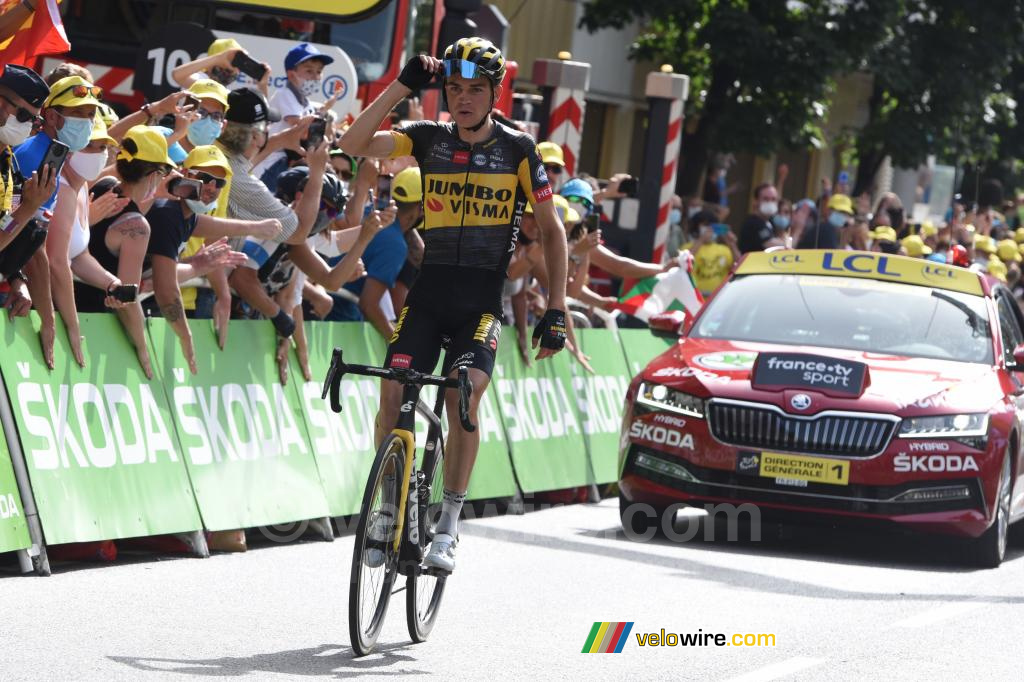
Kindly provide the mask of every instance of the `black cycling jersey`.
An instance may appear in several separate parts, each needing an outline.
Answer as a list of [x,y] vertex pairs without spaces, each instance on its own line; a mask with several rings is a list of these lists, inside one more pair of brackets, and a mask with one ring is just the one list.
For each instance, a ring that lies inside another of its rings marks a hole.
[[395,143],[393,157],[413,155],[420,166],[423,184],[424,218],[422,233],[425,246],[424,265],[450,265],[495,270],[504,275],[515,247],[520,224],[527,201],[534,203],[550,200],[552,192],[533,137],[496,123],[490,139],[471,145],[460,140],[455,124],[421,121],[392,132]]

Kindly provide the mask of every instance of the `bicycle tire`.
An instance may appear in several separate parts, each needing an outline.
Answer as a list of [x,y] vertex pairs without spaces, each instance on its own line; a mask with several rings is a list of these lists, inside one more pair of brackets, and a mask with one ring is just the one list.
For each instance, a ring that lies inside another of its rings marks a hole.
[[[406,612],[408,632],[414,643],[426,641],[433,627],[437,617],[444,591],[447,577],[414,573],[407,576],[406,593]],[[443,496],[444,484],[444,460],[443,441],[439,438],[438,445],[433,452],[426,451],[422,468],[424,485],[429,485],[429,495],[421,497],[419,513],[423,523],[423,546],[427,547],[434,534],[433,529]]]
[[[351,645],[356,656],[362,656],[371,652],[381,631],[398,571],[398,554],[393,548],[393,542],[405,465],[405,443],[400,437],[390,434],[379,448],[367,480],[356,531],[351,569],[349,599],[349,630]],[[383,533],[372,524],[389,509],[393,509],[390,529]],[[372,570],[381,568],[383,572],[379,581],[379,593],[365,594],[364,587],[373,587]],[[374,530],[380,537],[371,537],[369,530]],[[387,473],[390,464],[394,475]]]

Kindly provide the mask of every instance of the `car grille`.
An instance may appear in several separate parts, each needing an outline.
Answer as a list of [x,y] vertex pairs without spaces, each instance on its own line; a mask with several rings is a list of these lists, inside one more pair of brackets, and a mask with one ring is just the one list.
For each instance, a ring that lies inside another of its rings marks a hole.
[[707,416],[712,434],[718,440],[731,446],[805,453],[865,457],[880,453],[885,449],[899,422],[899,418],[859,413],[827,412],[811,417],[799,417],[786,414],[773,406],[712,399],[709,403]]

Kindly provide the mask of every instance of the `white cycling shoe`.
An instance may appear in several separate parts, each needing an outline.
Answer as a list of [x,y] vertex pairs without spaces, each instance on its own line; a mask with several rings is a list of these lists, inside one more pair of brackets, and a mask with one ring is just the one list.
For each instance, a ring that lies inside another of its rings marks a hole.
[[424,559],[424,565],[430,567],[445,571],[450,573],[454,570],[455,564],[455,548],[457,544],[457,540],[450,535],[444,533],[435,535],[427,553]]

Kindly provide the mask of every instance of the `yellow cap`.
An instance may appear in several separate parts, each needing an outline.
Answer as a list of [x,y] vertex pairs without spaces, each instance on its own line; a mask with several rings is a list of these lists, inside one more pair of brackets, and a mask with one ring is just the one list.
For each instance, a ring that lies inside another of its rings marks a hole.
[[[177,166],[169,157],[166,139],[162,133],[154,127],[142,125],[136,125],[127,131],[117,158],[130,161],[135,160],[167,165],[171,167]],[[129,152],[125,144],[131,140],[136,148],[136,153]]]
[[852,215],[855,213],[851,199],[848,195],[842,194],[834,194],[830,199],[827,206],[832,210],[843,212]]
[[223,105],[227,111],[228,105],[228,98],[229,92],[227,88],[212,79],[205,78],[197,80],[188,88],[188,92],[200,99],[212,99]]
[[1007,262],[1011,261],[1022,262],[1022,257],[1018,249],[1017,243],[1012,239],[1005,239],[998,242],[997,247],[997,254],[1000,260]]
[[979,234],[974,237],[974,247],[976,251],[981,251],[988,254],[996,254],[998,249],[994,241],[988,236]]
[[232,49],[242,49],[241,45],[233,38],[221,38],[212,42],[207,51],[208,56],[213,56]]
[[925,220],[921,226],[920,233],[922,237],[935,236],[938,232],[938,228],[929,220]]
[[414,166],[405,169],[401,171],[394,177],[392,182],[391,193],[396,202],[405,203],[417,203],[422,201],[423,197],[421,172],[419,167]]
[[50,88],[50,94],[43,104],[43,108],[56,106],[73,107],[84,105],[97,105],[102,104],[98,98],[102,93],[102,88],[96,86],[79,76],[68,76],[55,82]]
[[922,238],[917,235],[911,235],[904,238],[901,242],[908,255],[912,257],[922,257],[932,253],[932,249],[924,244]]
[[891,226],[879,226],[873,231],[872,236],[875,241],[882,241],[897,242],[897,233]]
[[1007,281],[1006,277],[1007,271],[1006,265],[996,258],[989,259],[989,262],[987,268],[989,274],[1005,283]]
[[548,141],[544,141],[537,145],[537,149],[542,161],[545,165],[556,165],[564,167],[564,155],[561,146],[556,143]]
[[96,116],[101,119],[108,129],[121,119],[110,105],[102,101],[98,106]]
[[107,126],[98,114],[94,117],[92,129],[90,137],[90,141],[103,141],[112,146],[116,147],[118,143],[109,135]]
[[232,177],[232,170],[228,161],[220,148],[215,145],[196,146],[186,157],[181,165],[187,169],[194,169],[216,167],[224,169],[228,178]]
[[1024,242],[1024,227],[1020,227],[1015,230],[1014,235],[1014,240],[1018,243]]

